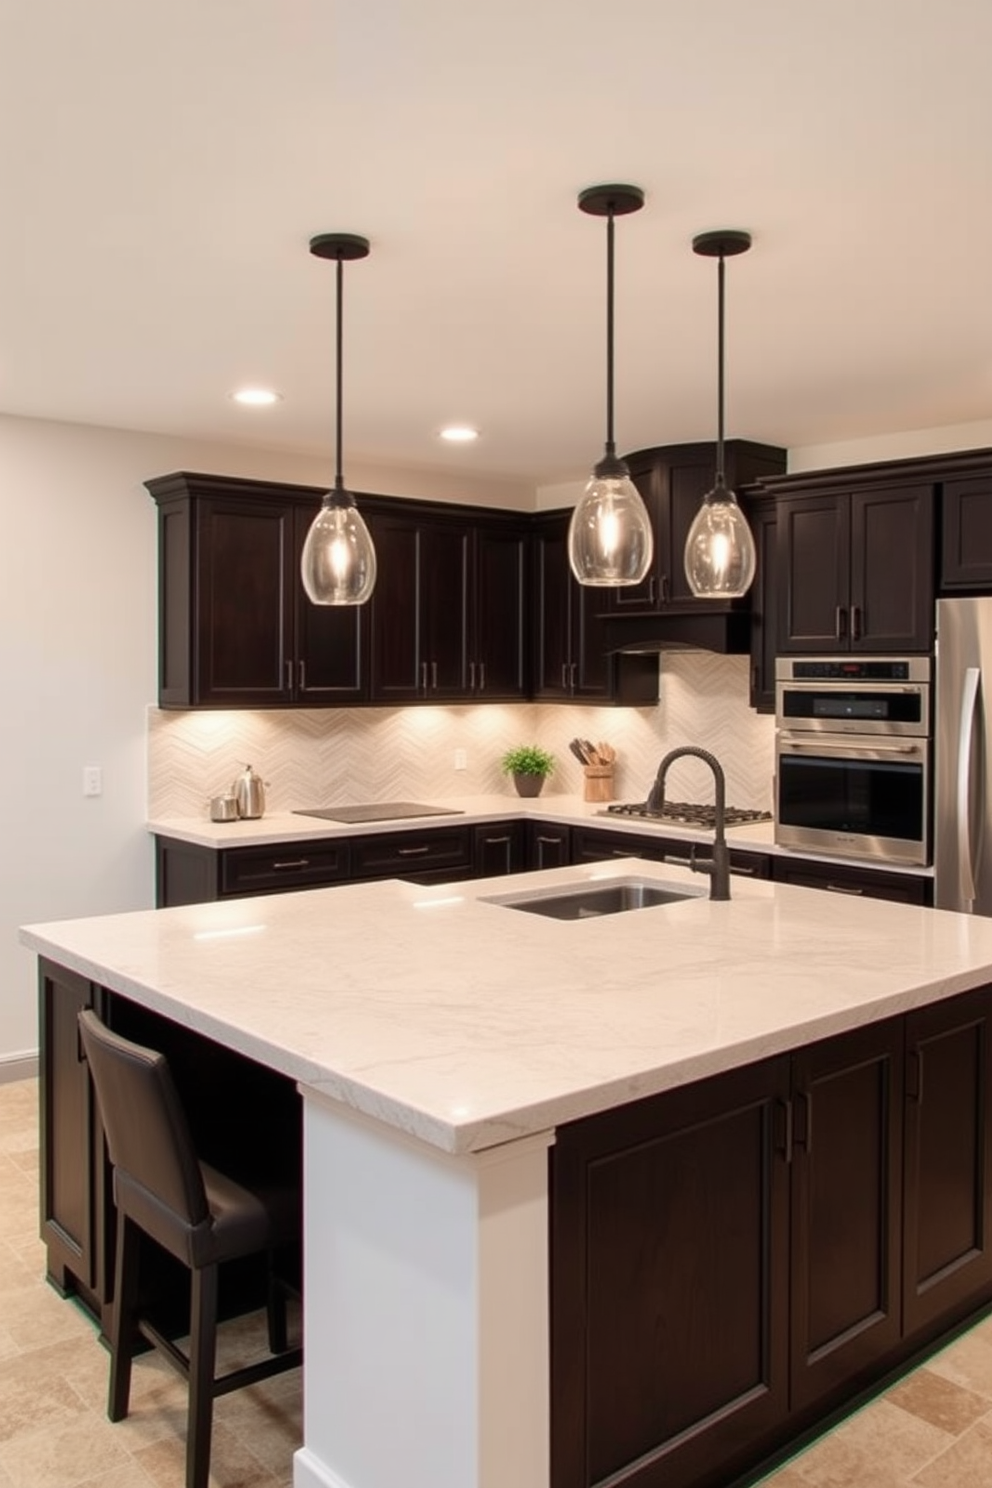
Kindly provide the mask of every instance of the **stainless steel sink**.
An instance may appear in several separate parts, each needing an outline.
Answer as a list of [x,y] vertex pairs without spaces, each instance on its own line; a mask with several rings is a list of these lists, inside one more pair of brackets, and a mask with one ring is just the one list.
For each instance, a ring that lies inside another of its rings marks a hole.
[[575,920],[596,917],[669,904],[687,899],[704,897],[705,890],[660,883],[656,880],[633,877],[618,877],[607,881],[577,885],[563,885],[552,890],[526,890],[504,895],[488,896],[482,901],[562,920]]

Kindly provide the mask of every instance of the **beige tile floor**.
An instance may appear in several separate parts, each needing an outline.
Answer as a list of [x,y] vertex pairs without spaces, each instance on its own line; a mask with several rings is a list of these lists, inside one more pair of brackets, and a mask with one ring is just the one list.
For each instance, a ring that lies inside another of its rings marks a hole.
[[[156,1354],[136,1360],[128,1420],[112,1425],[105,1415],[108,1355],[97,1342],[94,1326],[76,1305],[62,1301],[44,1280],[44,1255],[37,1231],[37,1082],[0,1085],[0,1488],[184,1488],[185,1386]],[[763,1481],[765,1488],[992,1488],[992,1322],[989,1318]],[[292,1488],[292,1454],[302,1439],[301,1375],[296,1371],[216,1401],[211,1488]],[[226,1365],[240,1362],[245,1350],[264,1337],[263,1320],[255,1318],[225,1328]]]

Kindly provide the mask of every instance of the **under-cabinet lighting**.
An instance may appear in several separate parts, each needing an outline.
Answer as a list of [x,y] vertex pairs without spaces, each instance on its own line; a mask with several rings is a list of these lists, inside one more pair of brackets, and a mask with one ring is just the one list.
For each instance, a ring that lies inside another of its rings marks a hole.
[[240,927],[194,932],[193,939],[198,941],[225,938],[231,938],[259,933],[266,929],[266,925],[252,925]]

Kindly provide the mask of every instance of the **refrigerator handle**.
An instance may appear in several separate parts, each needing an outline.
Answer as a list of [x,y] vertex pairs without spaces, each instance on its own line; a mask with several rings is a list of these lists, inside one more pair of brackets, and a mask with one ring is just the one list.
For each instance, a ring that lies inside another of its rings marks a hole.
[[957,778],[957,840],[958,844],[960,897],[970,910],[973,905],[976,895],[974,879],[974,860],[970,836],[972,775],[971,749],[981,673],[978,667],[967,667],[964,674],[958,743]]

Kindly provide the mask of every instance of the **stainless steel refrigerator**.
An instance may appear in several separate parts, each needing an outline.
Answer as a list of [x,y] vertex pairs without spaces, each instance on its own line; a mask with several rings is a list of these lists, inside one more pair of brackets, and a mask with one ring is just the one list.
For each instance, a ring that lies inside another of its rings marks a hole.
[[943,600],[937,602],[936,696],[934,730],[934,854],[936,907],[992,916],[992,798],[987,779],[992,749],[992,597]]

